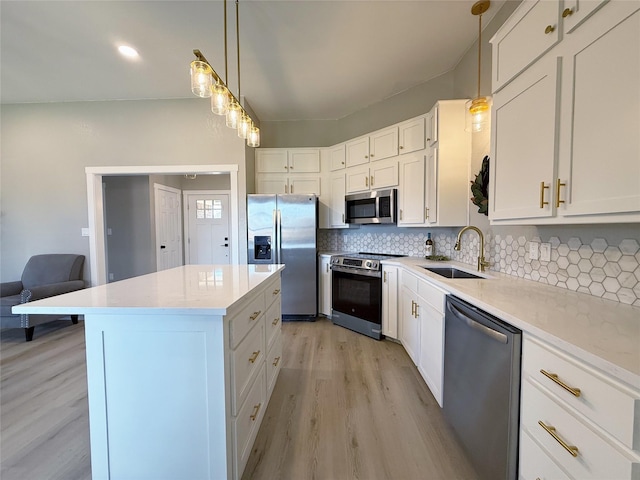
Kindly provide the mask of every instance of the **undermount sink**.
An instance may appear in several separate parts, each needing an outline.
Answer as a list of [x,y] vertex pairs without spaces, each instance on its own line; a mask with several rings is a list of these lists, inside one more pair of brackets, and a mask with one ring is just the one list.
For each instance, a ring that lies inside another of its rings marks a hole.
[[477,279],[481,279],[486,278],[466,271],[465,271],[452,267],[421,267],[429,271],[444,277],[447,278],[463,279],[464,278]]

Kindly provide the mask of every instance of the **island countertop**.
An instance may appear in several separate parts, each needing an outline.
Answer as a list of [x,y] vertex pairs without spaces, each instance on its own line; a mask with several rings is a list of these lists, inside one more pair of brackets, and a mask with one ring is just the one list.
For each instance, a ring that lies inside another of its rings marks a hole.
[[267,281],[284,269],[284,265],[187,265],[73,292],[36,301],[13,307],[13,313],[44,314],[125,314],[138,313],[142,310],[151,311],[156,314],[200,314],[225,315],[228,310],[255,288]]

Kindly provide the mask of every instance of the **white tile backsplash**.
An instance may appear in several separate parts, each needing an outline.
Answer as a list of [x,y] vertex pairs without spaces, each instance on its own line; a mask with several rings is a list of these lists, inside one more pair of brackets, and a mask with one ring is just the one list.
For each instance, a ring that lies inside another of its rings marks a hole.
[[[495,271],[628,304],[640,306],[640,245],[637,239],[627,238],[613,244],[605,238],[595,238],[589,243],[584,242],[578,237],[571,237],[564,243],[556,236],[547,238],[504,235],[493,235],[489,230],[485,235],[485,257],[490,263],[489,270]],[[441,228],[428,230],[386,229],[382,227],[370,227],[366,230],[319,230],[318,247],[320,251],[361,251],[423,256],[427,230],[431,232],[436,248],[436,254],[448,256],[452,259],[475,266],[477,262],[479,244],[478,235],[473,232],[464,233],[459,253],[453,249],[458,229]],[[551,261],[529,259],[529,241],[550,243],[551,247]]]

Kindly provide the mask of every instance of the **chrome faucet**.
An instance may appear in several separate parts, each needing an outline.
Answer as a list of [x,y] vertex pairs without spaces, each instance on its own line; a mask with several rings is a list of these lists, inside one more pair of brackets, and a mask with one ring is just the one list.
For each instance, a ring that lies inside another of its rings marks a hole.
[[474,226],[470,225],[462,228],[458,233],[456,242],[454,246],[454,250],[460,251],[460,246],[461,238],[464,232],[468,230],[472,230],[478,233],[479,239],[479,253],[477,265],[477,271],[484,271],[486,267],[491,264],[485,260],[484,253],[484,236],[481,230]]

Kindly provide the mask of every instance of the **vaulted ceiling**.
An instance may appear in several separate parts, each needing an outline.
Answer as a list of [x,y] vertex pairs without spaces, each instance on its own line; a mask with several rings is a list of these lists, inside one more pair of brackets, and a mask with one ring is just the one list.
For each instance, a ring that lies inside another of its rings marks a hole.
[[[339,119],[453,69],[478,37],[478,19],[470,13],[474,1],[460,0],[350,0],[239,0],[241,93],[262,121],[326,119]],[[1,0],[0,5],[0,90],[2,103],[18,103],[183,98],[190,98],[189,64],[194,58],[192,49],[200,49],[219,74],[225,78],[224,4],[221,0],[209,1],[13,1]],[[235,1],[229,0],[227,4],[228,45],[227,49],[228,83],[234,93],[238,92]],[[129,45],[139,50],[140,58],[135,61],[127,60],[118,54],[116,47],[121,44]],[[503,5],[506,0],[493,0],[490,10],[482,16],[484,26]]]

